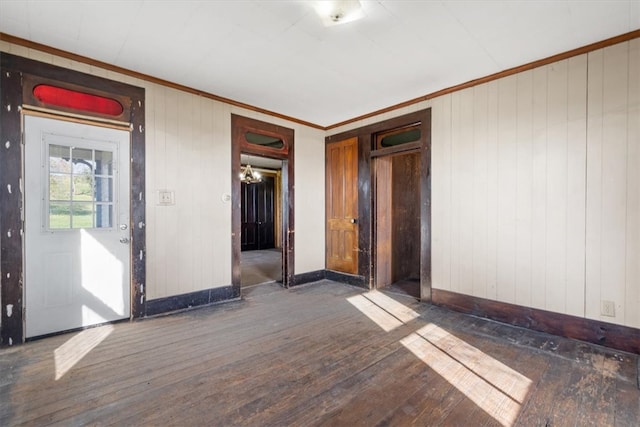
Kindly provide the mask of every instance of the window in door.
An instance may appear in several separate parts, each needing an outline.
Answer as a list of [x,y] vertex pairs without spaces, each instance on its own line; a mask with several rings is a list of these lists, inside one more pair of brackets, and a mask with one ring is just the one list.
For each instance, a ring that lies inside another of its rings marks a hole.
[[113,228],[114,196],[114,169],[113,165],[114,155],[111,151],[52,144],[48,144],[48,178],[47,229],[52,230],[86,228]]

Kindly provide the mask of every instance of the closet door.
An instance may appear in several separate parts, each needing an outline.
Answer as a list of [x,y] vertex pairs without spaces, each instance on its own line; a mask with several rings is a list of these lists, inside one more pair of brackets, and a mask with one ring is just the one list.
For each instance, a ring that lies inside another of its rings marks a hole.
[[241,194],[241,251],[275,248],[275,243],[274,200],[275,182],[274,178],[268,176],[263,178],[263,182],[250,184],[242,183]]
[[345,140],[328,144],[326,150],[326,216],[327,220],[326,235],[326,259],[327,269],[352,274],[358,274],[358,141],[356,137]]

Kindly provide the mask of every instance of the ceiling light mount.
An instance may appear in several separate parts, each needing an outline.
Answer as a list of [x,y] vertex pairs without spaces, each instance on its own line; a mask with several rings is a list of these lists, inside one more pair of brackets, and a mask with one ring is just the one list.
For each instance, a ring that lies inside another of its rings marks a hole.
[[348,23],[364,17],[364,13],[359,0],[335,0],[331,1],[317,1],[315,9],[320,18],[325,26],[331,26]]
[[330,16],[329,17],[332,21],[337,23],[339,21],[343,18],[344,18],[344,14],[341,12],[337,12],[333,14],[328,15]]

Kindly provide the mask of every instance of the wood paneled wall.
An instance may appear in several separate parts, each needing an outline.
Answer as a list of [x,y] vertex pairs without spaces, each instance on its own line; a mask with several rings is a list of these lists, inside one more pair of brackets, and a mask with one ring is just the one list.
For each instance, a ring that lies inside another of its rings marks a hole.
[[[230,232],[231,228],[231,203],[222,201],[223,193],[230,193],[231,181],[230,108],[226,105],[169,88],[154,85],[152,90],[147,90],[148,156],[147,187],[155,191],[149,192],[148,209],[148,235],[147,240],[149,267],[148,276],[150,299],[186,293],[231,284]],[[167,190],[174,193],[175,205],[158,205],[157,190]]]
[[[640,175],[640,95],[640,40],[636,39],[437,98],[432,101],[433,120],[432,257],[434,287],[474,296],[636,327],[640,327]],[[602,300],[615,302],[615,317],[600,316]]]
[[[295,275],[324,269],[324,211],[317,206],[324,206],[324,164],[317,161],[324,157],[324,131],[202,97],[171,88],[20,46],[0,41],[0,50],[36,60],[144,87],[146,94],[146,136],[147,294],[149,300],[231,285],[231,203],[223,201],[222,195],[231,193],[231,114],[234,113],[294,128],[296,137],[296,192],[295,207],[297,216],[295,233],[297,256],[295,267]],[[174,193],[175,205],[158,206],[158,190],[167,190]]]
[[[331,130],[333,134],[432,106],[432,149],[432,280],[436,288],[640,328],[640,39],[635,39],[430,100]],[[154,298],[230,284],[230,206],[221,204],[221,192],[230,192],[229,116],[231,112],[274,122],[283,121],[212,101],[1,41],[0,48],[7,52],[145,87],[147,96],[147,192],[152,198],[158,189],[175,190],[175,207],[155,207],[155,200],[147,200],[148,298]],[[324,219],[322,214],[324,169],[316,160],[324,155],[323,131],[289,123],[296,130],[296,274],[324,268]],[[615,302],[616,317],[600,316],[602,300]],[[189,277],[181,277],[181,262],[191,266]],[[194,165],[203,173],[196,175]],[[210,218],[222,220],[217,225]]]
[[589,72],[588,93],[586,227],[586,298],[585,303],[586,317],[599,318],[601,300],[615,301],[616,316],[615,321],[629,326],[640,327],[640,38],[601,50],[589,54],[588,63]]

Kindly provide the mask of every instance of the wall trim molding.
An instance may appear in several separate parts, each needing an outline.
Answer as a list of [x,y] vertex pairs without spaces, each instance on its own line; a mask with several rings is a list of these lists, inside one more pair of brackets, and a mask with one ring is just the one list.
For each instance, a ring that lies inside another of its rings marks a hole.
[[[177,312],[209,305],[234,301],[241,299],[242,295],[241,288],[236,286],[229,285],[221,287],[213,288],[182,294],[159,298],[151,300],[147,300],[145,317],[149,317]],[[295,275],[294,285],[292,287],[314,282],[325,279],[326,277],[326,270],[318,270]]]
[[322,269],[323,270],[318,270],[304,273],[296,274],[293,281],[292,287],[314,282],[326,279],[326,270]]
[[486,83],[546,65],[587,53],[640,37],[640,30],[635,30],[627,33],[564,52],[508,69],[483,77],[449,87],[409,100],[334,124],[328,126],[324,128],[327,131],[386,113],[390,112],[441,96]]
[[43,44],[31,41],[4,33],[0,32],[0,40],[17,45],[47,53],[64,58],[90,65],[149,82],[207,98],[241,108],[275,117],[325,131],[324,127],[316,124],[275,112],[247,104],[193,88],[149,75],[124,68],[84,56],[72,53]]
[[91,65],[132,77],[207,98],[252,111],[264,114],[321,130],[327,131],[409,106],[447,94],[485,83],[535,68],[627,41],[640,37],[640,29],[639,29],[571,50],[518,66],[430,93],[331,125],[325,126],[295,118],[206,92],[124,68],[52,47],[0,32],[0,40],[17,45]]
[[160,298],[151,300],[147,300],[145,317],[167,314],[178,311],[224,302],[228,302],[240,299],[240,295],[239,288],[232,286],[224,286],[222,287],[212,288],[183,294]]
[[358,287],[368,290],[370,289],[366,280],[364,276],[348,274],[331,270],[326,270],[326,279]]
[[369,291],[369,289],[364,276],[349,274],[325,269],[318,270],[295,275],[294,286],[297,286],[322,280],[329,280],[362,288]]
[[490,300],[439,289],[432,289],[432,303],[446,308],[512,325],[547,333],[588,342],[631,353],[640,354],[640,329],[569,315],[507,303]]

